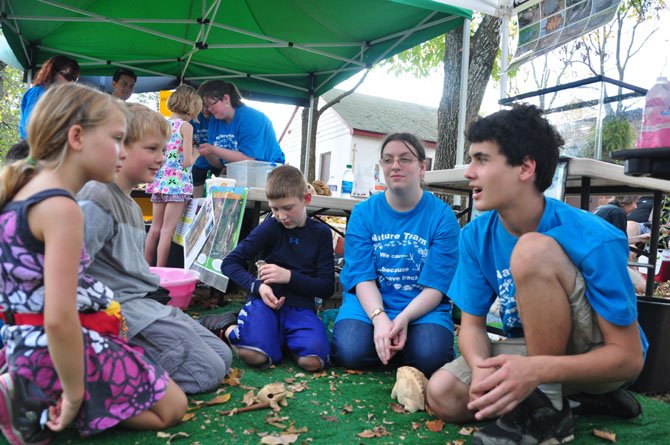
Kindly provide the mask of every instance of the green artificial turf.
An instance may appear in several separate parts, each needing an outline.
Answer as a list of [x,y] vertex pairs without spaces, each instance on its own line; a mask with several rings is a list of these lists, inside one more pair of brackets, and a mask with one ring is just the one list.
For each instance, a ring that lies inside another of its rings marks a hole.
[[[258,370],[247,367],[235,358],[234,366],[242,373],[238,386],[223,385],[215,392],[189,397],[191,407],[200,401],[207,401],[223,394],[230,394],[230,400],[223,404],[203,407],[191,412],[195,414],[191,420],[161,432],[137,432],[117,428],[87,439],[86,443],[105,445],[132,444],[221,444],[258,444],[265,435],[278,435],[291,429],[300,431],[295,444],[443,444],[459,440],[468,443],[469,435],[461,433],[462,425],[445,424],[441,431],[433,432],[428,429],[426,422],[435,420],[425,412],[399,413],[394,411],[390,395],[395,379],[395,371],[368,371],[357,375],[339,367],[330,368],[324,375],[304,373],[290,360],[270,369]],[[615,433],[618,444],[667,443],[670,432],[670,405],[647,397],[639,396],[645,412],[641,417],[629,421],[600,417],[575,417],[576,444],[603,444],[609,443],[592,435],[594,429]],[[287,406],[276,413],[269,409],[236,414],[232,416],[220,415],[220,411],[244,407],[243,396],[251,389],[257,390],[269,383],[280,382],[297,389]],[[81,443],[82,439],[71,430],[59,435],[54,444]],[[381,437],[365,438],[357,436],[366,431],[377,432]],[[275,426],[265,422],[268,417],[275,417]],[[222,310],[231,310],[230,305]],[[469,427],[482,426],[473,424]]]

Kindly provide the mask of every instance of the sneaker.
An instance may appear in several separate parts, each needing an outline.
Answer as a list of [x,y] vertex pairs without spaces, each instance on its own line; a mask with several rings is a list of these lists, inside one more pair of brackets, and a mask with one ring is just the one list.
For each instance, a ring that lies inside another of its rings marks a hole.
[[642,412],[642,408],[640,404],[632,393],[622,388],[603,394],[590,394],[582,393],[569,396],[570,401],[574,401],[580,404],[572,410],[574,414],[581,415],[600,415],[611,416],[626,419],[630,419],[639,416]]
[[227,312],[225,313],[208,315],[200,318],[198,322],[215,335],[220,338],[230,346],[229,341],[225,335],[225,331],[232,325],[236,325],[238,314],[231,312]]
[[537,388],[526,399],[510,412],[502,416],[494,423],[487,426],[476,432],[473,436],[473,443],[482,445],[541,444],[555,444],[568,442],[574,439],[572,418],[568,400],[564,399],[563,410],[556,410],[547,396]]
[[19,431],[13,426],[12,411],[12,402],[14,391],[14,385],[12,377],[9,373],[0,374],[0,429],[8,442],[12,445],[25,443]]

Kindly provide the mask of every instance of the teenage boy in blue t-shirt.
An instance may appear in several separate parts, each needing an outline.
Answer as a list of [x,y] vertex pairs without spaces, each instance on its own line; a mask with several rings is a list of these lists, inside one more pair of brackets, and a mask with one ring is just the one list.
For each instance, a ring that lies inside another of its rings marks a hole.
[[[280,165],[267,176],[266,195],[272,216],[255,228],[222,262],[221,271],[239,286],[249,291],[248,301],[237,317],[233,313],[217,314],[204,317],[199,322],[236,348],[239,358],[251,366],[264,367],[281,362],[284,346],[296,357],[297,364],[306,371],[318,371],[328,366],[330,358],[330,348],[325,327],[315,312],[315,298],[325,299],[332,296],[334,289],[334,260],[331,231],[329,227],[320,221],[307,217],[306,207],[312,201],[304,177],[298,168]],[[248,273],[248,263],[259,257],[263,265],[257,262],[258,276]]]
[[[458,422],[499,418],[475,434],[473,442],[483,444],[564,442],[573,439],[571,409],[565,395],[579,402],[582,413],[598,413],[628,418],[640,414],[640,406],[632,395],[621,388],[636,378],[642,369],[647,342],[637,323],[636,296],[627,271],[628,244],[624,234],[598,217],[542,195],[551,183],[563,140],[535,106],[521,105],[476,120],[468,130],[471,162],[466,170],[476,210],[487,211],[462,229],[459,245],[459,262],[448,295],[463,312],[458,345],[463,356],[439,369],[428,382],[427,399],[432,410],[447,421]],[[487,337],[486,316],[497,295],[500,300],[500,313],[507,340],[492,344]]]

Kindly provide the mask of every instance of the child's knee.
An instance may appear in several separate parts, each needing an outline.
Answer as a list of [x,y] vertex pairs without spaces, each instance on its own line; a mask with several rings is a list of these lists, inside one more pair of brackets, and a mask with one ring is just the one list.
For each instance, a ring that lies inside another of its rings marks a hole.
[[297,362],[300,367],[305,370],[311,372],[319,371],[324,368],[324,363],[319,357],[315,356],[305,356],[303,357],[298,357]]
[[161,429],[173,426],[181,422],[183,417],[187,410],[188,406],[188,401],[186,395],[176,383],[171,378],[165,395],[152,409],[158,418],[158,424],[156,429]]
[[267,365],[270,361],[268,356],[258,351],[253,350],[241,347],[239,347],[237,352],[240,359],[249,365],[259,367]]

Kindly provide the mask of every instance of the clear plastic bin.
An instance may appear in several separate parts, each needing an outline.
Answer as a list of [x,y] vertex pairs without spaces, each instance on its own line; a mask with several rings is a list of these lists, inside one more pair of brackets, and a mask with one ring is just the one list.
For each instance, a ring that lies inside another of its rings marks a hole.
[[251,160],[245,160],[226,164],[226,177],[235,179],[237,181],[236,185],[239,187],[253,187],[264,188],[266,184],[267,176],[270,171],[276,167],[275,163]]

